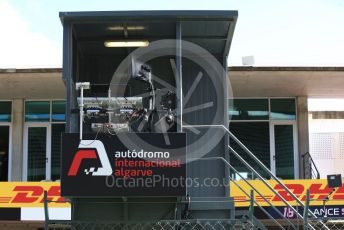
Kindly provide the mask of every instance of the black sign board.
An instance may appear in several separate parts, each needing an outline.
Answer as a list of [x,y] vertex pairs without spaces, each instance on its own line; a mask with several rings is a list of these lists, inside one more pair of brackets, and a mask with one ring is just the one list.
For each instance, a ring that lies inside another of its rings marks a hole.
[[342,187],[342,179],[341,174],[335,174],[333,175],[327,175],[327,179],[328,187],[331,188],[337,188]]
[[115,135],[105,134],[84,134],[82,142],[79,139],[79,134],[74,133],[72,134],[63,134],[62,138],[61,169],[61,195],[71,197],[105,197],[128,196],[184,196],[186,193],[185,181],[186,175],[186,133],[119,133]]

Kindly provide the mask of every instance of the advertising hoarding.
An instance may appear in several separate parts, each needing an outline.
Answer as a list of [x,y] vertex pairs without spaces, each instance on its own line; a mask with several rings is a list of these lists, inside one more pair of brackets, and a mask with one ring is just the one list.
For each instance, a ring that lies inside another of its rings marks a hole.
[[[310,210],[317,216],[340,217],[344,217],[344,188],[343,186],[336,189],[331,195],[328,201],[326,201],[324,208],[324,199],[331,193],[333,189],[328,187],[326,179],[321,179],[313,180],[305,179],[303,180],[283,180],[282,182],[304,203],[306,200],[306,192],[309,188],[311,201],[310,202]],[[296,214],[288,207],[287,208],[283,201],[260,180],[251,180],[250,184],[261,193],[262,196],[255,192],[254,198],[260,206],[262,206],[273,218],[281,218],[277,212],[264,200],[266,199],[272,203],[285,217],[291,219],[296,218]],[[241,191],[235,183],[231,182],[230,187],[230,194],[234,199],[236,209],[246,209],[250,204],[250,197],[246,195],[243,191]],[[267,180],[266,182],[291,205],[297,210],[299,210],[299,213],[303,213],[303,208],[297,203],[295,199],[288,194],[275,180]],[[235,182],[249,195],[251,188],[244,180]],[[267,218],[263,212],[259,208],[255,208],[255,214],[257,218],[263,219]]]
[[70,203],[63,198],[60,193],[60,182],[0,182],[0,208],[10,208],[33,207],[43,207],[44,201],[44,191],[47,191],[47,196],[48,200],[53,201],[49,203],[49,207],[70,207]]
[[103,134],[85,134],[82,141],[79,140],[79,134],[64,134],[62,138],[62,143],[61,192],[62,196],[77,197],[99,197],[134,196],[184,196],[186,193],[186,189],[183,183],[186,177],[186,133],[119,133],[115,135]]

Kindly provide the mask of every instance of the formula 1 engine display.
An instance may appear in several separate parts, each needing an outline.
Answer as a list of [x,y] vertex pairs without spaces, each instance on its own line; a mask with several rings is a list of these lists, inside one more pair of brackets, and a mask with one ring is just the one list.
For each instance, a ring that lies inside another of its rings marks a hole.
[[[82,91],[78,100],[80,111],[82,110],[83,128],[84,132],[106,132],[111,134],[118,132],[176,132],[176,115],[174,111],[176,106],[175,97],[175,93],[170,90],[155,88],[151,73],[151,69],[148,65],[140,64],[135,71],[132,71],[131,81],[135,81],[141,91],[140,95],[128,97],[115,97],[111,96],[111,85],[107,91],[108,97],[83,97]],[[88,88],[77,88],[81,90],[92,88],[92,85],[87,83],[81,83],[78,85],[87,84]]]

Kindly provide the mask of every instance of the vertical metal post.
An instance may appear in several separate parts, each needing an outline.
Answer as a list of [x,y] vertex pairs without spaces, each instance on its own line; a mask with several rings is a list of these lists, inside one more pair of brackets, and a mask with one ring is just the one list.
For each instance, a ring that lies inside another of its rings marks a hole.
[[84,109],[83,97],[84,89],[83,85],[81,85],[80,90],[80,103],[79,108],[80,112],[79,123],[79,133],[80,131],[79,135],[80,141],[82,140],[83,136],[83,117],[84,113],[83,109]]
[[48,205],[48,201],[47,192],[45,189],[44,194],[44,211],[45,219],[44,226],[45,230],[48,230],[49,228],[49,218]]
[[302,155],[303,165],[302,163],[303,167],[303,179],[307,179],[306,176],[306,166],[305,159],[305,155]]
[[64,22],[63,25],[63,68],[62,73],[64,81],[65,81],[67,94],[66,113],[66,128],[65,128],[67,133],[73,132],[72,127],[72,119],[71,110],[73,107],[73,89],[74,91],[72,84],[72,28],[69,22]]
[[[308,179],[313,179],[313,175],[312,170],[313,172],[311,160],[311,156],[309,154],[308,156],[309,166],[310,178]],[[314,178],[315,179],[320,179],[318,178]]]
[[[228,108],[228,93],[227,89],[228,85],[228,78],[227,80],[228,72],[228,65],[227,61],[228,57],[227,55],[224,55],[222,64],[224,69],[223,83],[224,103],[224,123],[223,125],[229,128]],[[227,132],[225,132],[224,139],[225,149],[225,153],[224,157],[226,161],[230,163],[230,158],[229,149],[226,147],[230,145],[229,138],[229,136]],[[230,196],[230,175],[231,177],[230,168],[226,163],[225,165],[225,177],[227,181],[228,179],[228,187],[226,187],[225,196]]]
[[183,109],[183,98],[182,77],[182,45],[181,22],[177,22],[176,25],[176,71],[175,75],[176,79],[175,78],[176,85],[176,89],[177,109],[176,114],[177,112],[177,118],[180,122],[179,121],[179,125],[177,125],[177,132],[182,132],[182,128],[183,114],[182,115]]
[[308,221],[308,213],[310,212],[308,212],[310,200],[310,193],[309,189],[307,189],[306,194],[306,199],[304,208],[303,217],[303,225],[304,229],[307,229]]
[[[183,94],[182,73],[182,31],[182,26],[180,21],[176,22],[176,67],[175,74],[176,102],[176,106],[177,126],[177,132],[183,132]],[[188,195],[188,189],[186,186],[186,194],[184,195]],[[180,215],[178,216],[181,216],[181,211],[180,209],[179,211]],[[179,207],[181,210],[181,205],[179,205]],[[186,168],[186,172],[188,169]],[[185,166],[188,167],[187,165]]]
[[80,95],[79,112],[79,134],[80,142],[83,138],[83,127],[84,109],[84,90],[86,89],[90,89],[90,82],[80,82],[76,83],[76,89],[79,89],[80,91]]
[[249,215],[248,213],[249,217],[249,218],[251,222],[251,224],[253,224],[254,208],[254,190],[251,190],[250,193],[250,200]]
[[111,124],[112,122],[111,117],[112,119],[113,112],[112,112],[114,108],[112,108],[111,103],[111,97],[112,99],[111,94],[111,89],[109,86],[108,93],[108,101],[109,109],[111,109],[111,112],[108,112],[108,123]]
[[180,220],[182,217],[182,209],[183,205],[182,204],[182,199],[181,197],[177,197],[176,204],[175,202],[174,218],[176,220]]

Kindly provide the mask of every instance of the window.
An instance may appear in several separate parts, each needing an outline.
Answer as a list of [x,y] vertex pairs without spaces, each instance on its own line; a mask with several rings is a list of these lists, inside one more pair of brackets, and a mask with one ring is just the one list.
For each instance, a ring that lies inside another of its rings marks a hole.
[[65,101],[53,101],[52,104],[52,119],[53,123],[54,121],[58,122],[61,121],[65,121],[65,117],[66,103]]
[[26,101],[25,104],[25,121],[37,121],[39,122],[50,121],[50,101]]
[[249,99],[237,99],[229,100],[229,109],[228,114],[231,116],[229,120],[269,120],[269,111],[270,113],[270,120],[296,120],[296,106],[294,98],[270,98],[270,112],[269,109],[269,99]]
[[294,179],[294,161],[291,159],[294,159],[294,154],[293,125],[275,125],[274,127],[275,157],[276,176],[280,178],[287,179]]
[[46,179],[46,168],[47,158],[46,154],[47,136],[47,127],[28,127],[28,142],[27,146],[28,150],[27,149],[28,154],[27,167],[27,181],[40,181]]
[[[295,139],[296,121],[296,105],[295,98],[244,98],[242,99],[235,99],[228,101],[228,113],[230,117],[229,130],[249,149],[259,158],[262,163],[272,171],[275,175],[284,179],[293,179],[297,174],[297,151]],[[233,148],[239,154],[257,171],[265,178],[270,178],[256,162],[245,153],[237,144],[230,140],[230,144]],[[245,177],[254,179],[256,177],[245,166],[231,154],[230,160],[237,170]],[[238,179],[238,175],[231,175]]]
[[61,139],[61,135],[65,130],[65,124],[52,124],[51,129],[51,180],[60,180],[60,163]]
[[5,126],[0,126],[0,181],[6,181],[8,180],[8,176],[9,156],[9,144],[10,126],[4,125]]
[[50,101],[26,101],[25,104],[25,143],[24,141],[25,151],[26,165],[24,169],[24,174],[26,181],[55,180],[60,180],[60,161],[61,139],[61,135],[65,129],[65,120],[66,102],[63,100],[56,100]]
[[[26,101],[25,104],[25,121],[28,122],[64,122],[65,120],[65,114],[66,102],[61,100],[51,101]],[[51,105],[51,110],[50,108]]]
[[269,118],[269,110],[268,99],[233,99],[233,104],[229,103],[229,115],[231,115],[231,119],[234,120],[268,120]]
[[271,119],[274,120],[296,120],[296,116],[295,99],[272,99],[270,100],[271,110]]
[[[266,167],[270,168],[270,145],[269,138],[270,140],[269,129],[269,122],[232,122],[229,127],[230,131],[249,149],[263,162]],[[268,178],[268,175],[264,172],[260,166],[254,162],[254,160],[247,155],[242,148],[233,141],[230,141],[231,147],[240,155],[265,178]],[[246,174],[248,178],[252,179],[255,178],[247,167],[242,164],[236,157],[231,154],[230,163],[240,172]]]
[[0,101],[0,122],[11,122],[11,118],[12,104],[10,101]]

